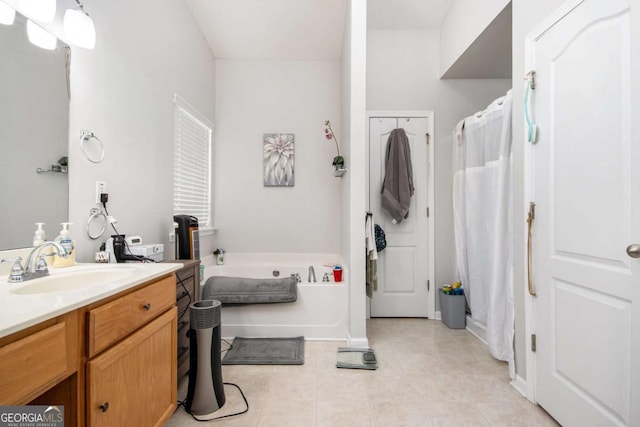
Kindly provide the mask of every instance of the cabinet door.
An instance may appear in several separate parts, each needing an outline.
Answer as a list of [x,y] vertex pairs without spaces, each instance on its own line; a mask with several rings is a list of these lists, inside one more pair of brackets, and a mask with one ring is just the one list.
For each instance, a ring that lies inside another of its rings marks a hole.
[[87,363],[87,420],[89,426],[162,426],[168,420],[175,409],[177,397],[176,356],[176,308],[174,307],[129,337]]

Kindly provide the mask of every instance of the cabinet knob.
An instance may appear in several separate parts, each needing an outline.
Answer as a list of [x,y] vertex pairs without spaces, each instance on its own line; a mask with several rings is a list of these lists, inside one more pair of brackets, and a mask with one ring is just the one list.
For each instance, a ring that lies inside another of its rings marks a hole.
[[103,413],[107,411],[109,407],[109,402],[105,402],[105,403],[99,406],[99,408]]
[[149,311],[151,308],[151,304],[149,303],[147,303],[143,305],[143,308],[145,311]]

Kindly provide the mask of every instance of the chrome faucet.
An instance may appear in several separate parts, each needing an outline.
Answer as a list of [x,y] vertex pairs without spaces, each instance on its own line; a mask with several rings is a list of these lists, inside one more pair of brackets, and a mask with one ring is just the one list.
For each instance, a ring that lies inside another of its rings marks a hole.
[[9,283],[17,283],[47,276],[49,273],[46,261],[44,255],[40,254],[41,250],[46,247],[54,247],[57,251],[59,256],[65,258],[69,255],[67,251],[63,246],[56,242],[48,241],[39,245],[32,250],[28,256],[23,269],[21,262],[23,258],[19,257],[11,260],[1,260],[2,263],[10,261],[14,261],[8,280]]
[[313,283],[317,282],[314,268],[311,264],[311,266],[309,266],[308,281],[309,283]]

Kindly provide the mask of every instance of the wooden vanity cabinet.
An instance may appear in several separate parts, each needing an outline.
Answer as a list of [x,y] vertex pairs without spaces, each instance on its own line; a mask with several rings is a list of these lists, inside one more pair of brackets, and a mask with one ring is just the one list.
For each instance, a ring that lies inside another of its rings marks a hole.
[[175,350],[176,308],[174,307],[87,363],[87,425],[92,426],[162,426],[170,418],[176,407],[177,396],[176,391]]
[[0,405],[25,405],[68,377],[78,370],[80,365],[79,327],[78,314],[74,311],[26,329],[17,333],[0,339]]
[[189,305],[200,300],[200,260],[176,260],[167,262],[178,262],[183,264],[183,268],[176,271],[176,302],[178,309],[177,336],[177,363],[178,381],[189,372],[190,341],[186,333],[190,330]]
[[91,304],[4,337],[0,338],[0,405],[64,405],[65,426],[146,426],[163,426],[175,411],[177,399],[177,316],[175,275],[171,273]]
[[176,342],[177,314],[175,290],[175,275],[154,282],[103,304],[89,307],[87,314],[87,354],[90,358],[86,364],[86,418],[88,426],[162,426],[171,416],[176,407],[177,395],[177,365]]

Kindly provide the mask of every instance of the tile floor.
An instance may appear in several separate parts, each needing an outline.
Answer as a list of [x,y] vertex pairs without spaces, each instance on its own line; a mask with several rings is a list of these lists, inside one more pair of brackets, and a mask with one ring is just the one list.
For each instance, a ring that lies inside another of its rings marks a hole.
[[[375,371],[335,369],[336,349],[346,343],[306,341],[305,346],[305,364],[300,366],[223,366],[223,381],[237,383],[244,391],[251,407],[247,414],[215,422],[214,426],[293,426],[297,427],[382,426],[388,427],[403,426],[555,426],[559,425],[541,409],[531,404],[509,385],[507,365],[492,358],[483,344],[465,330],[451,330],[438,321],[422,319],[373,319],[368,321],[367,328],[370,346],[375,350],[380,368]],[[225,386],[226,405],[211,416],[215,417],[240,411],[245,407],[240,395],[233,387]],[[202,426],[180,408],[166,426]],[[181,383],[179,400],[186,398],[186,377]]]

